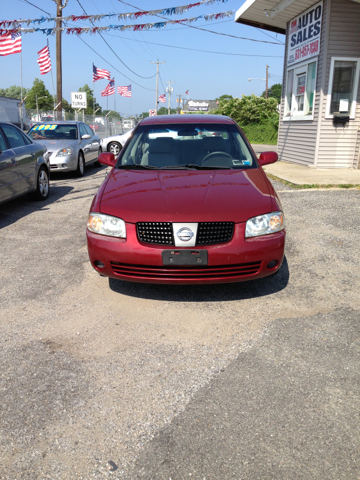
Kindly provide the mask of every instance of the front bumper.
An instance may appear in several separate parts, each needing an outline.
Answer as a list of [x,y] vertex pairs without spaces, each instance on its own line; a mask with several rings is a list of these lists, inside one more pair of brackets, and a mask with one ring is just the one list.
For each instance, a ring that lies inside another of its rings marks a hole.
[[50,162],[50,167],[51,171],[61,171],[65,172],[69,171],[73,171],[77,169],[77,164],[78,160],[77,156],[73,154],[68,156],[57,156],[55,152],[49,156]]
[[[234,236],[230,242],[224,244],[190,248],[196,250],[204,249],[208,251],[208,265],[199,267],[179,266],[163,266],[162,251],[166,249],[178,250],[178,248],[165,246],[151,245],[140,242],[137,237],[135,224],[126,224],[127,234],[127,239],[114,238],[96,234],[87,230],[87,239],[90,262],[95,270],[101,275],[113,278],[132,282],[162,284],[205,284],[228,283],[243,281],[260,278],[274,274],[281,266],[284,257],[285,237],[285,230],[278,233],[244,240],[245,223],[235,225]],[[96,262],[101,262],[104,266],[100,268]],[[277,263],[269,268],[269,262]]]

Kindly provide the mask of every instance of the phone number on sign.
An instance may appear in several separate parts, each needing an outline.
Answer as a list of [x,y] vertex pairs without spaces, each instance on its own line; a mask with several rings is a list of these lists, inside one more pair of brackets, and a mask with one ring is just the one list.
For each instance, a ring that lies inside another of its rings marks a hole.
[[313,42],[304,46],[305,47],[300,48],[295,51],[295,60],[306,57],[310,54],[310,55],[317,54],[319,51],[319,40],[317,40]]

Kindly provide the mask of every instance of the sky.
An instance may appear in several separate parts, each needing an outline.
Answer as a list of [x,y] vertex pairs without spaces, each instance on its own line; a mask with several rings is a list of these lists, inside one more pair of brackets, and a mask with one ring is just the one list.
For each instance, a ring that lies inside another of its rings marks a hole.
[[[282,82],[285,36],[236,23],[234,12],[230,17],[217,20],[199,19],[190,26],[168,24],[163,28],[138,31],[112,31],[101,33],[113,52],[99,34],[62,35],[63,97],[70,102],[71,94],[87,84],[94,90],[96,101],[105,109],[116,109],[122,116],[138,114],[156,108],[156,64],[150,62],[166,62],[159,65],[159,95],[163,94],[172,81],[171,108],[177,108],[177,97],[195,100],[212,100],[226,94],[239,97],[253,93],[260,95],[265,89],[266,66],[269,65],[269,85]],[[131,13],[187,5],[185,0],[69,0],[63,11],[63,16],[84,15],[84,9],[88,15]],[[22,75],[23,87],[31,88],[35,78],[41,78],[49,91],[53,93],[51,74],[41,75],[37,61],[37,52],[45,46],[48,38],[53,69],[54,83],[56,79],[56,60],[55,35],[47,36],[41,32],[22,34]],[[95,26],[144,24],[195,17],[228,11],[237,11],[246,0],[227,0],[192,8],[180,15],[171,15],[164,20],[154,16],[142,16],[135,20],[120,20],[114,17],[95,22]],[[56,15],[56,2],[52,0],[0,0],[0,20],[37,19]],[[7,88],[13,85],[20,85],[20,53],[0,57],[0,88]],[[92,63],[99,68],[109,70],[116,86],[132,85],[132,98],[122,97],[118,94],[101,98],[100,93],[108,83],[104,78],[92,83]],[[67,22],[66,27],[92,27],[89,20]],[[42,22],[41,29],[54,27],[54,22]],[[258,42],[233,37],[245,37]],[[165,103],[158,106],[168,106],[168,96]]]

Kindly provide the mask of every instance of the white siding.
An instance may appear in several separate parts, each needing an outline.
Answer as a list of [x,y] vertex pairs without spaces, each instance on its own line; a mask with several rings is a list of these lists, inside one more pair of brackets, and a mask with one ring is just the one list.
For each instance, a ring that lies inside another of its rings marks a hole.
[[[323,7],[320,54],[316,57],[317,61],[316,93],[315,95],[313,121],[283,121],[285,101],[286,75],[287,69],[286,62],[287,54],[288,36],[286,36],[286,45],[281,107],[279,127],[278,146],[279,158],[282,160],[307,166],[314,165],[316,148],[317,126],[319,115],[319,109],[320,93],[323,70],[326,32],[327,28],[326,20],[327,16],[327,0],[324,0]],[[314,0],[313,5],[318,2]]]
[[360,87],[357,93],[357,105],[355,118],[344,126],[334,126],[332,119],[325,119],[326,103],[326,96],[329,89],[331,57],[360,57],[360,5],[353,2],[341,0],[331,0],[330,25],[330,31],[325,73],[324,101],[322,105],[320,135],[318,144],[317,163],[317,168],[343,168],[358,167],[360,136],[359,128],[360,124]]

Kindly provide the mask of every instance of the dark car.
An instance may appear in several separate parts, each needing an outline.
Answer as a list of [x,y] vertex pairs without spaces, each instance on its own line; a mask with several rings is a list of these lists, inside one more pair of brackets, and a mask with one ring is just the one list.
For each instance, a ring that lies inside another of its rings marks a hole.
[[34,143],[31,138],[14,125],[6,122],[0,122],[0,204],[27,193],[32,193],[34,198],[40,200],[44,200],[48,197],[50,188],[49,182],[50,174],[50,165],[46,153],[46,148],[42,145]]
[[140,123],[116,159],[112,153],[102,153],[99,158],[100,163],[113,167],[91,204],[87,228],[87,238],[90,261],[95,270],[102,275],[118,279],[144,283],[199,284],[234,282],[264,277],[276,273],[281,266],[284,254],[285,226],[281,203],[261,166],[277,161],[276,152],[263,152],[258,160],[241,129],[231,118],[214,115],[173,115],[146,118]]

